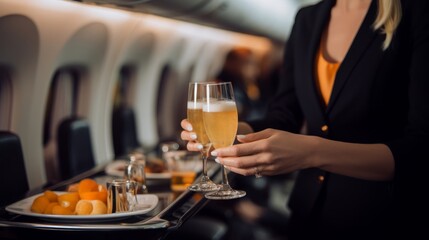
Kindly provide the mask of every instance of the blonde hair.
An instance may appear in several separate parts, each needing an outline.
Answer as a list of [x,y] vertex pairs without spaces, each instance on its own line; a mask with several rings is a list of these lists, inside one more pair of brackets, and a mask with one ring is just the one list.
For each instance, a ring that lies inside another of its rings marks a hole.
[[375,21],[373,26],[375,30],[381,30],[386,36],[382,47],[385,51],[389,46],[392,40],[393,35],[401,19],[402,15],[401,3],[400,0],[378,0],[378,10],[377,17]]

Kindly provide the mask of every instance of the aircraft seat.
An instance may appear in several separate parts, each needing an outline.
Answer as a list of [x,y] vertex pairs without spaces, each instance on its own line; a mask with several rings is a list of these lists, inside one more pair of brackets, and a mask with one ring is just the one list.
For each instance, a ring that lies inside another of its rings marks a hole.
[[61,177],[64,180],[72,177],[94,167],[95,165],[95,161],[91,141],[90,127],[88,123],[85,119],[77,117],[67,117],[59,125],[57,134],[57,138],[59,162],[59,166]]
[[7,131],[0,131],[0,177],[2,184],[0,190],[2,192],[0,200],[0,206],[5,206],[14,202],[24,197],[26,193],[29,189],[25,167],[23,153],[20,138],[15,134],[11,132]]
[[125,105],[120,105],[113,110],[112,119],[112,129],[113,145],[114,149],[115,157],[123,156],[140,147],[141,146],[137,137],[137,127],[135,118],[135,114],[132,108]]

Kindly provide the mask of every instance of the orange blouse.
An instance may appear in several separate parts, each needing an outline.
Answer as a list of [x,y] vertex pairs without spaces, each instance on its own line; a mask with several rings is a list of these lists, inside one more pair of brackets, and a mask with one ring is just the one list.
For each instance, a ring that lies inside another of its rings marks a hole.
[[321,48],[320,48],[316,57],[316,79],[318,87],[325,104],[326,105],[328,104],[329,100],[332,90],[336,74],[338,69],[340,65],[340,63],[334,63],[327,61],[323,55]]

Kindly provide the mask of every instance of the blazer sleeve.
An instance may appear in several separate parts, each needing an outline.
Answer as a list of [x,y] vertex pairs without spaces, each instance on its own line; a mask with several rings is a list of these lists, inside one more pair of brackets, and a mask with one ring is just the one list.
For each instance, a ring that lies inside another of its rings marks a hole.
[[[395,165],[395,189],[401,200],[408,199],[421,200],[426,193],[421,189],[427,189],[429,183],[428,179],[426,166],[429,161],[429,60],[429,14],[429,2],[425,0],[418,0],[414,1],[402,1],[405,9],[404,16],[408,16],[405,21],[411,41],[411,59],[409,67],[409,93],[408,102],[409,106],[407,126],[402,137],[389,141],[385,143],[390,149],[394,157]],[[425,205],[428,205],[426,201]]]

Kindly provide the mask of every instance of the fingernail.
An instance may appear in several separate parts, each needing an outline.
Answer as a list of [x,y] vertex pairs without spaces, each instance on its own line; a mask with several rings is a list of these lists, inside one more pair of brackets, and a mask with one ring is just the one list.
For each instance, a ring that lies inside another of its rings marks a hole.
[[218,158],[215,158],[215,162],[219,163],[220,165],[220,162]]
[[197,140],[197,135],[195,133],[191,133],[193,134],[190,134],[191,139],[195,140],[196,138]]
[[203,149],[203,145],[202,144],[198,144],[197,147],[198,150],[202,150]]
[[216,151],[212,151],[211,154],[213,156],[217,156],[218,153]]
[[245,135],[237,135],[237,139],[241,139],[245,138]]
[[187,125],[189,126],[186,126],[186,130],[190,131],[194,130],[193,129],[191,125]]

